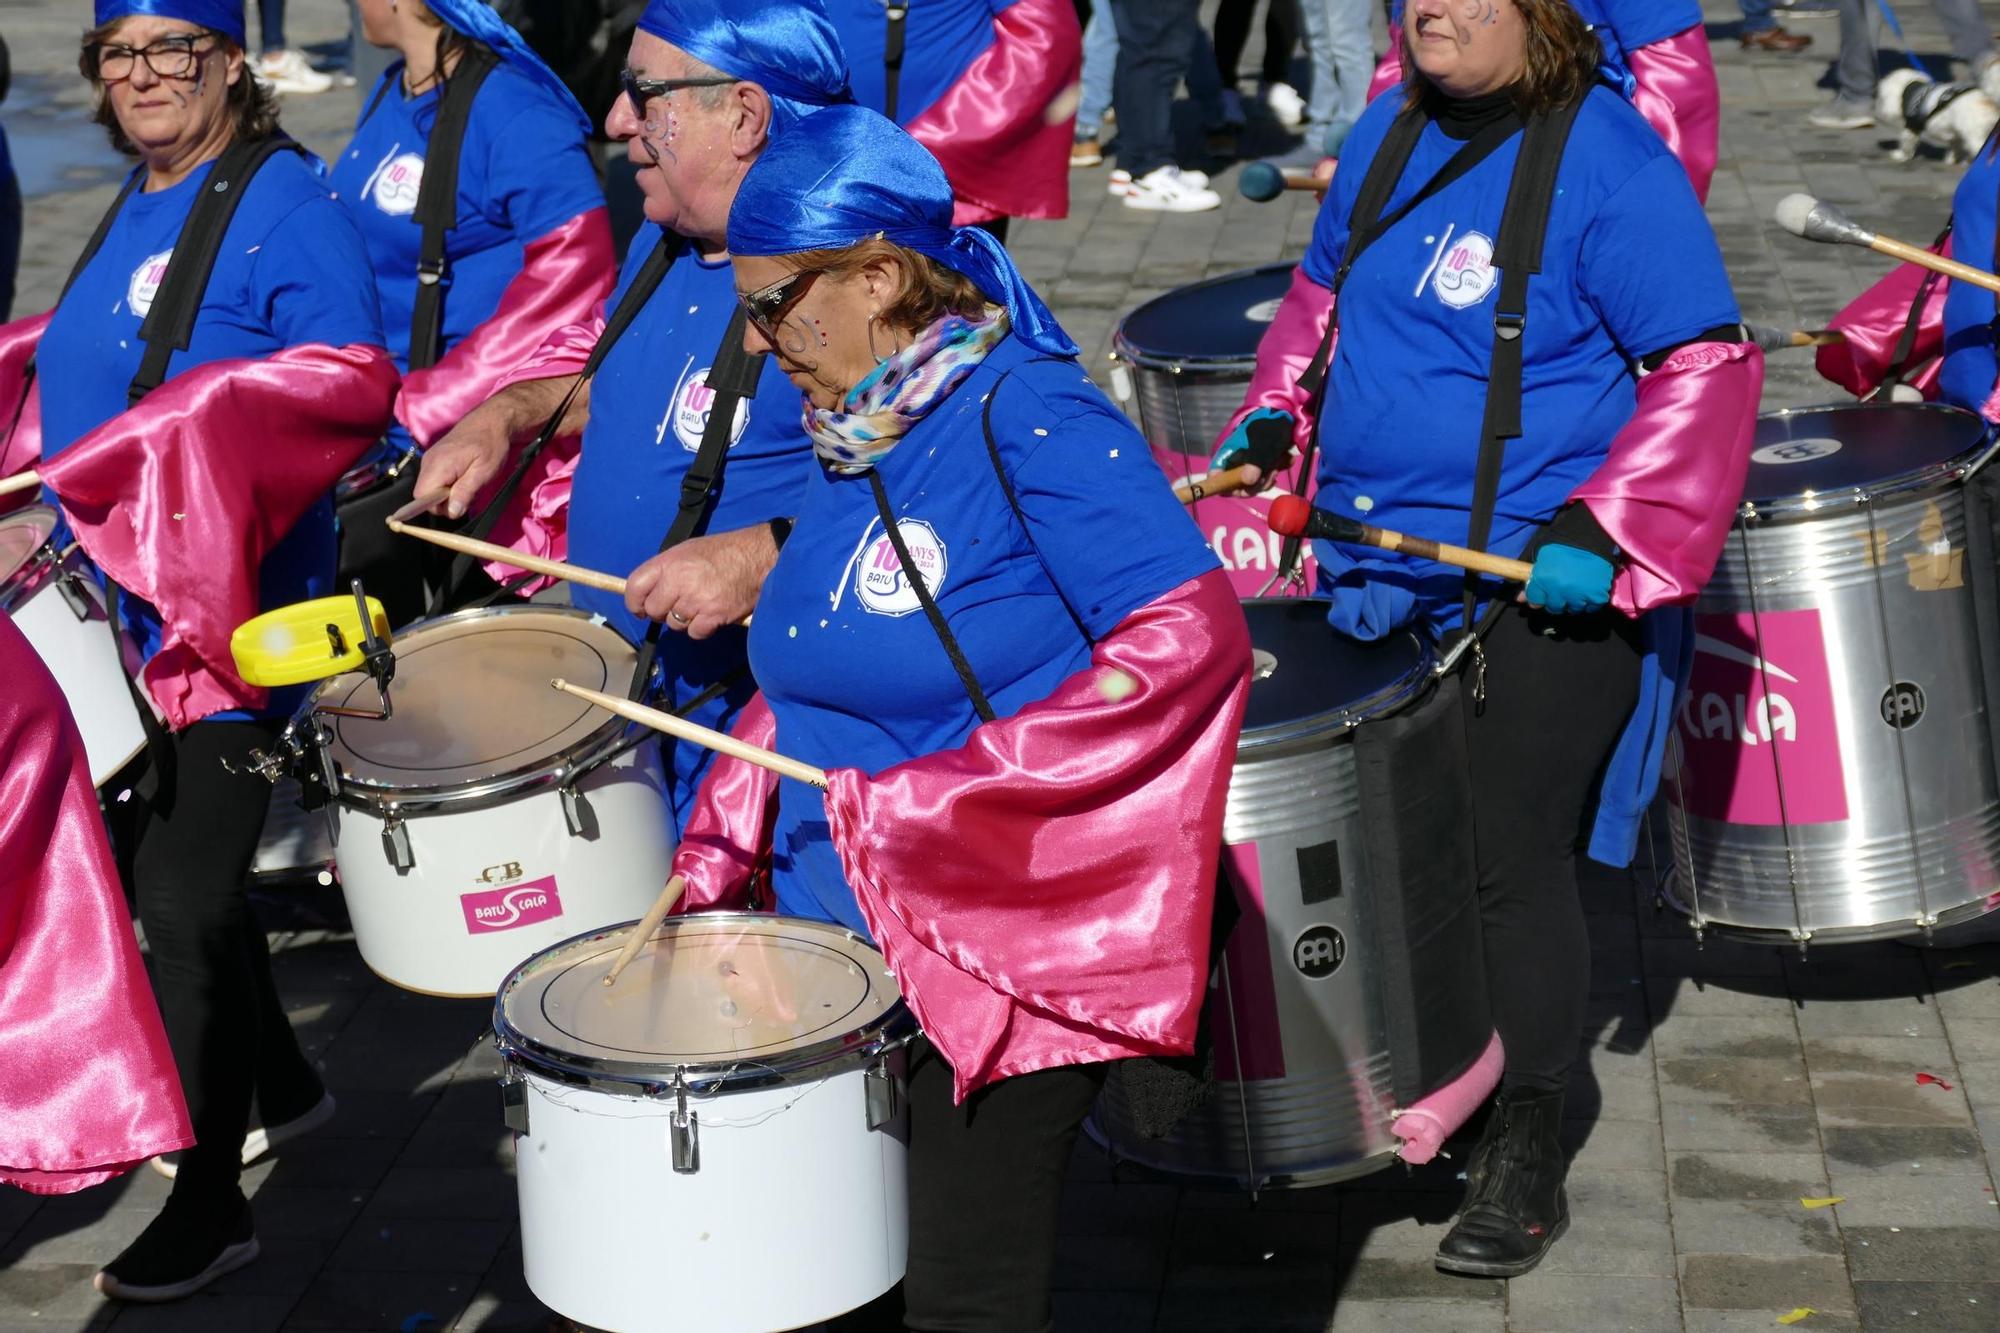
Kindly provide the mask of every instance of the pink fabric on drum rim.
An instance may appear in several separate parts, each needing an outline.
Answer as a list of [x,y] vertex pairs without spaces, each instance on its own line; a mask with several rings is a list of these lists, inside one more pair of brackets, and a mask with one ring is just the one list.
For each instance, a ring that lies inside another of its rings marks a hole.
[[35,651],[7,617],[0,619],[0,839],[0,1180],[37,1194],[69,1193],[112,1179],[150,1157],[190,1146],[194,1141],[172,1056],[131,927],[79,734],[60,690]]

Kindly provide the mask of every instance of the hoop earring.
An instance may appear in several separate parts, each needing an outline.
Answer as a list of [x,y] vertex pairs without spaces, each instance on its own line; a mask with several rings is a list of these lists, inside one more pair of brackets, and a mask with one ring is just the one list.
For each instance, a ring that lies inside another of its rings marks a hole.
[[[875,326],[879,316],[879,312],[869,314],[867,326],[869,354],[873,357],[877,365],[883,364],[889,358],[877,352],[875,346]],[[892,355],[895,349],[892,335]]]

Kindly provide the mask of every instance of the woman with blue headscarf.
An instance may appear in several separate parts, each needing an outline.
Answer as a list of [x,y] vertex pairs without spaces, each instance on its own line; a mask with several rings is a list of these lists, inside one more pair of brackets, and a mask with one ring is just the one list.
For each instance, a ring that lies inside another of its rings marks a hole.
[[[591,122],[568,89],[483,0],[358,0],[362,34],[369,42],[401,52],[364,101],[354,136],[333,166],[331,185],[353,212],[369,244],[387,337],[405,378],[382,463],[388,467],[439,440],[556,330],[590,317],[617,274],[604,198],[588,143]],[[401,469],[393,481],[376,469],[374,503],[350,505],[342,534],[342,576],[360,575],[399,625],[422,610],[421,567],[441,568],[427,546],[388,534],[379,519],[411,498],[416,469]],[[424,208],[426,172],[450,172],[456,148],[456,197],[441,197],[450,180],[437,181]],[[498,538],[508,540],[520,521],[518,510],[501,517]],[[437,241],[426,254],[427,220]]]
[[931,154],[874,111],[834,106],[778,137],[742,181],[727,233],[751,351],[767,351],[803,393],[803,424],[816,453],[789,538],[762,590],[748,644],[761,692],[736,729],[829,769],[830,790],[762,781],[739,763],[717,761],[675,861],[695,908],[730,902],[768,850],[778,911],[862,931],[882,949],[927,1037],[910,1061],[908,1326],[919,1329],[1046,1329],[1057,1211],[1066,1158],[1112,1059],[1188,1052],[1205,988],[1222,801],[1248,683],[1248,627],[1216,561],[1150,461],[1140,436],[1082,373],[1075,346],[987,232],[952,226],[953,190]]

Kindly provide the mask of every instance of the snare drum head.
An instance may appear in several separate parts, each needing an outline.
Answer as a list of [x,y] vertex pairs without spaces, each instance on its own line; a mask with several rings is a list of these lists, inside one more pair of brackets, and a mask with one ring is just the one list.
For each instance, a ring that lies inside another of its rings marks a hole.
[[1433,653],[1416,633],[1402,630],[1375,642],[1361,641],[1340,634],[1327,623],[1327,602],[1315,598],[1255,599],[1244,604],[1253,643],[1253,680],[1243,725],[1244,743],[1281,739],[1296,732],[1338,730],[1396,710],[1421,689],[1432,669]]
[[[393,716],[387,719],[330,718],[331,751],[343,770],[343,783],[379,789],[444,788],[490,781],[542,768],[582,745],[600,730],[625,724],[601,709],[550,687],[553,677],[596,690],[625,695],[636,665],[636,650],[622,635],[597,618],[566,608],[526,607],[464,612],[411,627],[394,638]],[[348,673],[327,681],[314,692],[312,705],[376,709],[381,703],[372,680],[363,673]]]
[[739,1066],[795,1067],[819,1050],[832,1054],[857,1044],[900,1008],[900,996],[881,953],[844,928],[818,922],[756,914],[718,913],[667,920],[610,988],[602,981],[626,941],[627,927],[612,928],[565,942],[525,962],[499,989],[495,1022],[505,1043],[568,1068],[612,1078],[658,1079],[673,1068],[724,1070]]
[[56,526],[56,516],[54,510],[41,506],[31,506],[0,518],[0,586],[4,586],[49,540]]
[[1744,496],[1747,503],[1763,506],[1854,490],[1891,486],[1903,480],[1919,478],[1983,447],[1988,435],[1987,423],[1974,413],[1942,404],[1856,403],[1780,411],[1759,416]]
[[1122,322],[1115,337],[1118,354],[1135,363],[1178,366],[1211,363],[1254,363],[1257,346],[1275,316],[1277,307],[1291,284],[1295,265],[1280,264],[1224,275],[1166,293],[1135,308]]

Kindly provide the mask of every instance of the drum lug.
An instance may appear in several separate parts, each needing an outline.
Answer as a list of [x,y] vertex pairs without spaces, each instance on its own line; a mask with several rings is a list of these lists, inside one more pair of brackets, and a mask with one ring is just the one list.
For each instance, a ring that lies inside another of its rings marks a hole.
[[392,812],[387,814],[381,835],[385,856],[397,871],[408,871],[414,867],[414,859],[405,823],[399,816]]
[[571,836],[587,837],[596,826],[594,814],[585,796],[573,785],[564,785],[558,790],[566,824]]
[[897,1078],[886,1059],[869,1068],[864,1075],[864,1085],[868,1130],[881,1129],[895,1121],[899,1117],[901,1096]]
[[504,1123],[515,1135],[528,1136],[530,1132],[529,1112],[526,1083],[510,1074],[499,1081]]
[[672,1170],[678,1174],[696,1174],[700,1170],[699,1151],[698,1114],[688,1109],[686,1087],[676,1086],[676,1107],[669,1115],[669,1130]]

